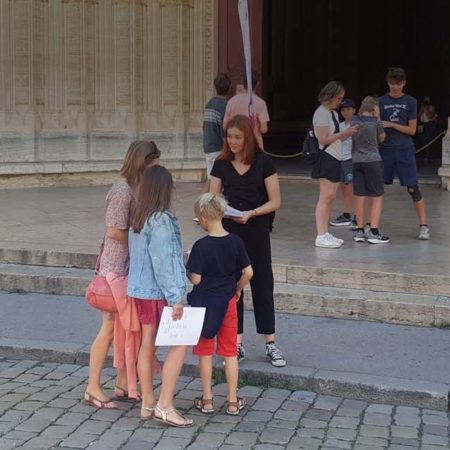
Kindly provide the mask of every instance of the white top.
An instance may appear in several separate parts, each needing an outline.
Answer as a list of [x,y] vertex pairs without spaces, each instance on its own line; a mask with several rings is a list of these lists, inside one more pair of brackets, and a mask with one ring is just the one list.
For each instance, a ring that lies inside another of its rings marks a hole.
[[[341,160],[344,160],[342,161],[348,160],[352,158],[352,152],[351,154],[352,146],[352,137],[350,136],[340,142],[342,142],[342,151]],[[344,131],[349,128],[351,125],[350,123],[347,124],[344,120],[344,122],[339,123],[340,131]]]
[[[314,131],[317,137],[317,128],[327,126],[329,127],[329,133],[334,135],[335,131],[335,126],[331,114],[333,114],[338,123],[338,115],[336,111],[331,111],[327,109],[321,105],[316,110],[313,117],[313,123]],[[342,144],[340,140],[337,140],[330,145],[324,150],[329,154],[335,158],[341,161],[342,149]],[[324,146],[320,145],[320,147],[322,150]]]

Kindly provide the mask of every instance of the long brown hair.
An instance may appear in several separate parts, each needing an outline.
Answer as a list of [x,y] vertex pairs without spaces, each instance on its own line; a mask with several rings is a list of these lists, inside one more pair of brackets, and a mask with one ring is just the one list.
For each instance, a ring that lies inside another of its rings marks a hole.
[[140,232],[146,222],[154,213],[163,212],[170,209],[173,187],[173,180],[169,171],[162,166],[156,165],[145,170],[142,176],[139,184],[137,201],[131,219],[131,226],[136,233]]
[[150,162],[159,158],[161,153],[153,141],[133,141],[130,146],[125,157],[123,165],[120,171],[120,175],[124,178],[131,187],[136,187],[139,183],[142,175],[146,167]]
[[[250,120],[249,118],[243,115],[236,115],[231,118],[226,127],[227,133],[230,128],[236,128],[243,132],[244,136],[243,163],[250,165],[253,163],[257,147],[256,142]],[[235,156],[228,144],[227,138],[225,138],[222,152],[218,159],[229,161],[234,160]]]

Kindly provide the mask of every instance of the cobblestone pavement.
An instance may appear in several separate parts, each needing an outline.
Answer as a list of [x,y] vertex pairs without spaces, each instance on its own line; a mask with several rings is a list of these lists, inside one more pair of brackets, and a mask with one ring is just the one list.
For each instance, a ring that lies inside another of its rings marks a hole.
[[[188,429],[166,428],[153,421],[141,422],[139,418],[139,407],[127,402],[119,402],[121,409],[110,411],[100,410],[84,405],[81,400],[88,370],[84,366],[23,360],[19,361],[0,359],[0,450],[8,450],[14,448],[43,449],[63,448],[102,450],[187,449],[193,450],[236,449],[274,450],[279,449],[374,449],[409,450],[414,449],[435,450],[449,448],[449,413],[410,407],[397,407],[385,404],[370,404],[360,401],[316,394],[309,392],[245,386],[240,389],[240,395],[245,396],[249,405],[238,418],[224,415],[225,385],[219,384],[214,387],[215,401],[218,412],[211,416],[205,416],[193,408],[192,399],[199,395],[200,380],[181,376],[176,401],[177,407],[195,420],[195,427]],[[107,388],[113,388],[113,369],[106,369],[104,378]]]

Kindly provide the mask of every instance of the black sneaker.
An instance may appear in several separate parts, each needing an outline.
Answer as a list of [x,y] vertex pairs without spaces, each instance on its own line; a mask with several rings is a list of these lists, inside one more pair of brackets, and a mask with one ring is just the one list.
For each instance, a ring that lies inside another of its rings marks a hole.
[[331,226],[340,227],[347,226],[351,225],[351,218],[345,217],[342,213],[341,215],[336,218],[337,219],[332,220],[329,222]]
[[358,228],[357,222],[355,218],[353,217],[352,221],[351,222],[350,228],[352,231],[356,231]]
[[375,234],[370,231],[369,232],[367,236],[367,242],[371,243],[372,244],[388,244],[390,241],[389,237],[381,234],[382,233]]
[[269,343],[271,344],[266,344],[266,355],[270,360],[271,364],[276,367],[283,367],[286,365],[286,361],[283,356],[282,352],[278,349],[274,343]]
[[[237,346],[237,357],[238,363],[245,359],[245,349],[242,343],[238,343]],[[222,363],[223,366],[225,366],[225,359]]]
[[353,240],[356,242],[365,242],[366,238],[365,234],[363,230],[357,230],[354,236],[353,235]]

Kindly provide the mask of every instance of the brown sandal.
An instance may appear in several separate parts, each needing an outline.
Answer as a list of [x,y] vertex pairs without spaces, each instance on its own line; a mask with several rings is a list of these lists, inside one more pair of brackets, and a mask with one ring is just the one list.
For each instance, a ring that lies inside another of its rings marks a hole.
[[116,399],[124,399],[128,398],[128,394],[129,394],[127,390],[117,385],[114,388],[114,395]]
[[114,399],[117,400],[127,401],[140,402],[141,398],[139,394],[138,393],[138,397],[133,397],[129,395],[129,391],[117,385],[114,388]]
[[[192,427],[193,421],[184,417],[181,413],[174,408],[169,409],[165,410],[160,407],[156,405],[155,410],[154,420],[161,423],[165,424],[169,426],[180,428],[187,428]],[[168,419],[168,415],[174,412],[179,415],[184,421],[181,423],[174,422]],[[160,414],[162,416],[160,417],[157,416],[156,413]]]
[[118,409],[118,406],[113,400],[109,399],[106,401],[102,401],[92,395],[86,391],[84,395],[84,403],[90,406],[92,406],[101,409]]
[[[214,408],[213,399],[205,399],[202,397],[196,397],[194,401],[194,406],[200,411],[204,414],[211,414],[215,412]],[[207,409],[204,407],[208,405],[212,405],[210,409]]]
[[[235,416],[239,415],[240,411],[246,406],[245,398],[237,397],[237,401],[236,402],[232,402],[228,401],[227,404],[226,414],[228,415]],[[235,409],[230,411],[230,407]]]

